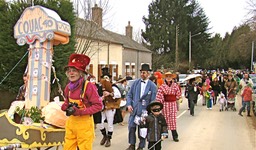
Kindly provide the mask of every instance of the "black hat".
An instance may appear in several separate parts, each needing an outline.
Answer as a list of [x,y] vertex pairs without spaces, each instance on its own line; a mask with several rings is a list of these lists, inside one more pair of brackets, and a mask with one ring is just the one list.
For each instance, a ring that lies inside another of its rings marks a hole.
[[157,101],[154,101],[150,103],[147,107],[147,111],[150,112],[151,112],[151,107],[156,106],[154,105],[159,105],[161,110],[163,109],[163,104],[162,103]]
[[140,72],[141,71],[152,71],[149,66],[148,64],[142,64]]
[[102,74],[101,78],[105,77],[103,76],[108,76],[110,78],[113,76],[109,74],[109,68],[105,67],[103,68],[102,69]]

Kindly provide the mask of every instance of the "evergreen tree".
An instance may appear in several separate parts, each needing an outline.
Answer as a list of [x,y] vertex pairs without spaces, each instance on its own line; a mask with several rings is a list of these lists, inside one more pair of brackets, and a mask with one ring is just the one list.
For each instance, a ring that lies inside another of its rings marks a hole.
[[[205,15],[203,10],[195,0],[157,0],[152,2],[149,6],[149,13],[148,17],[142,17],[146,27],[144,32],[142,32],[142,36],[147,44],[150,45],[150,49],[155,52],[156,55],[168,55],[169,60],[163,60],[168,64],[175,62],[175,51],[176,27],[178,28],[179,58],[181,58],[180,62],[187,62],[188,58],[188,39],[190,30],[194,34],[200,33],[200,36],[194,37],[192,41],[193,49],[193,58],[203,58],[204,55],[201,54],[202,51],[207,49],[207,43],[209,39],[210,35],[207,31],[208,24],[208,19]],[[155,70],[161,66],[153,66]],[[195,63],[202,63],[201,59]],[[157,64],[154,61],[153,64]]]

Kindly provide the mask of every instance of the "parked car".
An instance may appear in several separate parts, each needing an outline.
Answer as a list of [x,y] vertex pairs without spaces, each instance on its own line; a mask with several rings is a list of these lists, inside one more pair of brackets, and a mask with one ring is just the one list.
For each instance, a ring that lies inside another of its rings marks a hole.
[[187,81],[185,81],[185,79],[187,76],[187,74],[179,74],[179,79],[178,83],[179,83],[181,87],[185,87],[187,83]]

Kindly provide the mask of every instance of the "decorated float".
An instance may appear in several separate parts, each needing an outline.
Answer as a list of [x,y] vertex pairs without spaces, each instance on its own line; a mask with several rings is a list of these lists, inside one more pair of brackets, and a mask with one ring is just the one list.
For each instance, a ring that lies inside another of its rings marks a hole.
[[[69,37],[71,34],[71,29],[69,23],[62,21],[57,13],[41,6],[33,6],[24,10],[20,18],[14,27],[14,36],[17,40],[17,44],[21,46],[25,44],[29,44],[28,55],[28,65],[27,72],[28,82],[25,95],[25,101],[13,103],[9,110],[4,112],[0,112],[0,149],[12,149],[16,147],[27,148],[31,149],[32,148],[50,147],[62,145],[64,141],[65,128],[64,130],[66,116],[65,116],[64,112],[60,111],[60,103],[50,102],[50,88],[51,80],[50,82],[52,64],[53,50],[53,45],[66,44],[69,42]],[[12,116],[16,110],[18,105],[20,109],[27,110],[42,110],[45,118],[45,122],[37,123],[33,123],[30,118],[24,118],[19,122],[13,120]],[[56,125],[60,127],[53,126],[49,124],[54,124],[55,121],[59,121],[63,123]],[[52,109],[50,114],[48,109]],[[50,119],[55,115],[55,118]],[[56,118],[57,115],[60,118]],[[46,121],[48,124],[45,124]]]

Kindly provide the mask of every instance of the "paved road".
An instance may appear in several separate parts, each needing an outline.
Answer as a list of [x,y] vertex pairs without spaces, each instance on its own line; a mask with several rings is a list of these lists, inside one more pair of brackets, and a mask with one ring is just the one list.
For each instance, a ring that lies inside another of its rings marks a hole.
[[[195,116],[190,116],[187,107],[187,99],[184,98],[183,102],[180,107],[180,111],[178,113],[177,125],[178,127],[177,131],[178,131],[180,142],[176,143],[170,138],[163,141],[162,144],[163,150],[168,150],[172,149],[179,150],[256,150],[256,142],[255,117],[249,118],[244,116],[244,117],[239,116],[237,110],[236,112],[230,111],[219,112],[219,106],[215,105],[212,110],[207,110],[205,106],[201,106],[201,101],[195,108]],[[107,148],[99,145],[99,143],[102,137],[98,128],[96,130],[96,136],[95,141],[93,145],[93,150],[125,150],[128,146],[128,133],[127,124],[128,114],[125,119],[126,125],[124,126],[119,125],[115,125],[114,133],[111,147]],[[242,98],[238,95],[237,99],[239,102]],[[51,148],[53,150],[56,148]]]
[[[163,150],[171,149],[182,150],[256,150],[256,134],[255,130],[253,126],[252,118],[238,116],[237,112],[229,111],[219,112],[219,106],[215,105],[212,110],[207,110],[205,106],[200,106],[201,102],[196,106],[195,111],[195,116],[193,117],[189,115],[189,111],[187,109],[187,101],[188,100],[184,99],[178,114],[178,123],[177,123],[180,142],[176,143],[170,138],[165,140],[162,144]],[[113,136],[112,143],[111,147],[107,148],[99,145],[99,143],[102,137],[100,134],[99,130],[96,130],[96,137],[93,148],[95,150],[109,149],[114,150],[125,150],[128,146],[128,134],[127,123],[125,126],[115,125],[115,131]],[[238,96],[238,100],[240,100],[240,96]]]

